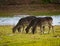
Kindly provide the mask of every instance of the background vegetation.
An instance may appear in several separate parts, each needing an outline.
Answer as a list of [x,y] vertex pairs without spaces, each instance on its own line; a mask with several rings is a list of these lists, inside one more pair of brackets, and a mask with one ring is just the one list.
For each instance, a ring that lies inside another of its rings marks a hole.
[[0,0],[0,16],[11,16],[24,14],[35,15],[60,15],[60,0]]
[[60,0],[0,0],[0,5],[15,5],[28,4],[44,4],[51,3],[55,3],[59,4],[60,2]]

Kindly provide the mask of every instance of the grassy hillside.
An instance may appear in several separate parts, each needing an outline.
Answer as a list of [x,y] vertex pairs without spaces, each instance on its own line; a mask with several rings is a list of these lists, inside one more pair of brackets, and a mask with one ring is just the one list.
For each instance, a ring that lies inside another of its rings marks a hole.
[[[37,33],[34,34],[34,35],[30,32],[27,34],[24,33],[26,32],[21,33],[23,32],[19,33],[17,31],[14,35],[12,32],[12,27],[14,26],[0,26],[0,46],[60,46],[60,26],[55,26],[54,30],[55,28],[55,34],[52,33],[52,29],[50,33],[51,34],[44,33],[46,34],[41,35],[39,29],[38,27],[37,29]],[[46,31],[48,31],[47,27],[46,26]],[[8,28],[7,29],[7,27],[8,27]]]

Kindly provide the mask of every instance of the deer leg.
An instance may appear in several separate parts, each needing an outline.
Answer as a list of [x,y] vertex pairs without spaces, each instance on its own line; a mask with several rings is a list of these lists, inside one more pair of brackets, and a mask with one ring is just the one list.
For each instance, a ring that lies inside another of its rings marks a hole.
[[51,27],[54,34],[54,25],[53,27],[50,23],[49,28],[48,34],[49,34]]
[[54,26],[52,26],[52,27],[53,35],[55,31],[54,30]]
[[23,25],[23,30],[24,32],[24,28],[25,28]]
[[43,26],[43,34],[45,30],[45,26]]
[[15,26],[15,28],[14,26],[12,30],[13,32],[14,34],[15,32],[18,27],[19,26]]
[[49,27],[48,34],[49,34],[51,27],[51,25],[47,26]]
[[44,33],[43,28],[43,26],[40,26],[41,35],[42,34]]
[[22,25],[19,25],[15,28],[17,28],[18,32],[21,32],[21,29]]
[[30,28],[31,28],[32,25],[30,23],[25,30],[26,30],[26,33],[28,33]]
[[27,27],[25,30],[26,30],[26,33],[28,33],[30,28],[31,28],[34,24],[33,20]]
[[17,28],[13,27],[12,32],[15,33],[16,29]]
[[25,29],[25,27],[26,26],[22,25],[22,30],[23,28],[22,33],[23,33]]
[[20,28],[21,30],[21,27],[20,27],[16,29],[19,31],[17,32],[21,32]]
[[32,33],[34,34],[36,29],[36,25],[35,23],[32,29]]

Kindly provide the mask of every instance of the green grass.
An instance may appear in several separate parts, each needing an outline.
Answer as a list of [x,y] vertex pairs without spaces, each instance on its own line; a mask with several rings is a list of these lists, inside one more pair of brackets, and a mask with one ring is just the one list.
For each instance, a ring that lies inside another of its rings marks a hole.
[[56,12],[46,11],[48,12],[42,11],[43,12],[39,11],[27,11],[27,15],[28,14],[36,16],[44,16],[44,15],[48,16],[59,15],[60,15],[60,12],[54,11]]
[[6,12],[0,12],[0,17],[13,17],[14,15],[14,13]]
[[[28,34],[24,34],[26,33],[24,32],[19,33],[17,31],[14,35],[12,32],[12,27],[14,26],[0,26],[0,46],[60,46],[60,37],[58,38],[53,36],[60,36],[60,26],[55,26],[55,34],[53,34],[51,30],[50,34],[43,34],[41,35],[39,31],[39,28],[37,28],[37,33],[33,34],[30,32]],[[47,27],[46,30],[47,31],[48,31]]]
[[53,16],[54,15],[55,16],[60,15],[60,12],[58,11],[53,11],[55,12],[49,11],[44,12],[46,11],[35,11],[27,10],[23,10],[18,12],[14,11],[13,13],[13,11],[9,12],[9,11],[4,12],[0,12],[0,17],[13,17],[15,15],[28,15],[41,16],[45,16],[43,15],[49,16]]

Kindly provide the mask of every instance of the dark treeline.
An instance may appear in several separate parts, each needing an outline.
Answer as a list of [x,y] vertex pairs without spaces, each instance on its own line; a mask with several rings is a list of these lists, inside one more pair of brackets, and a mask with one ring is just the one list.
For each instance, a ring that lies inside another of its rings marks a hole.
[[48,4],[49,3],[60,4],[60,0],[0,0],[0,5],[15,5],[28,4]]

